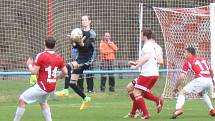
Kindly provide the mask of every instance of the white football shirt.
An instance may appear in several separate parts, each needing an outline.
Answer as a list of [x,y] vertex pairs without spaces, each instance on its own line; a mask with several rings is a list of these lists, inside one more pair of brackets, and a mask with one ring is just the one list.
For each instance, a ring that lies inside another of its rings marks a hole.
[[141,51],[141,58],[145,57],[144,56],[144,54],[149,53],[150,55],[150,57],[148,61],[143,65],[142,64],[141,70],[141,74],[139,75],[146,76],[159,76],[159,70],[157,64],[157,58],[156,49],[156,45],[153,41],[149,41],[145,43]]

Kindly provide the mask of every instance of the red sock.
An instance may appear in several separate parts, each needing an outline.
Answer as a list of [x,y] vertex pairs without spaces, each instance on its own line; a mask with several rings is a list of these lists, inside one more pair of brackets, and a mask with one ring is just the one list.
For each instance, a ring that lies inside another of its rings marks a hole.
[[128,88],[128,93],[130,97],[134,102],[135,100],[135,98],[133,94],[133,88],[129,89]]
[[130,113],[133,114],[135,114],[137,109],[138,109],[138,108],[135,102],[135,98],[133,94],[133,89],[134,88],[130,89],[129,88],[128,93],[130,97],[133,101],[133,105]]
[[159,102],[159,97],[156,96],[149,92],[144,92],[143,95],[144,97],[155,102],[156,102],[157,105]]
[[142,96],[143,95],[139,95],[135,96],[135,103],[136,103],[138,108],[142,111],[144,116],[150,115],[149,114],[149,113],[146,107],[144,99]]
[[135,101],[133,101],[133,105],[130,113],[132,114],[136,114],[136,110],[138,109],[137,103],[136,105]]

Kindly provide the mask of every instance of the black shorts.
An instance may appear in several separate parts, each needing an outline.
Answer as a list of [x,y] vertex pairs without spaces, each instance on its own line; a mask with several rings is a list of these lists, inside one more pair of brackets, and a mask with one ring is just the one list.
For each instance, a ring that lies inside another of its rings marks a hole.
[[85,70],[89,70],[90,66],[91,65],[84,65],[80,67],[81,68],[75,69],[71,72],[73,73],[71,74],[83,74],[84,69]]

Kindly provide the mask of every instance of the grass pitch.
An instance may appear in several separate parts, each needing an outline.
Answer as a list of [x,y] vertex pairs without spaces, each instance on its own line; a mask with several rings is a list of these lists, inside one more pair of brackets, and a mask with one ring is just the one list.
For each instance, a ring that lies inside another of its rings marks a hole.
[[[100,81],[97,79],[94,80],[95,86],[95,93],[91,94],[86,94],[92,97],[92,101],[90,104],[89,108],[83,111],[80,111],[79,108],[81,104],[81,98],[78,96],[70,89],[71,93],[69,97],[58,97],[56,101],[55,101],[50,98],[48,102],[51,108],[52,113],[53,121],[136,121],[140,121],[140,118],[136,119],[123,119],[123,116],[129,112],[131,108],[131,101],[128,96],[125,88],[127,83],[131,81],[132,78],[126,78],[122,79],[116,79],[116,93],[109,93],[107,89],[107,93],[100,93],[99,88]],[[20,94],[29,87],[28,80],[0,80],[0,121],[12,121],[16,110],[17,105],[17,101]],[[208,110],[206,106],[202,100],[187,100],[184,109],[184,114],[176,119],[174,120],[181,121],[214,121],[215,117],[208,116]],[[170,119],[171,113],[175,107],[175,99],[166,99],[165,101],[164,108],[160,114],[157,114],[155,104],[152,102],[147,100],[147,106],[152,117],[149,121],[171,121],[175,119]],[[33,104],[27,105],[25,113],[21,121],[44,121],[40,108],[37,102]],[[165,81],[161,78],[153,89],[153,92],[157,95],[161,95],[164,85]],[[63,84],[63,80],[58,83],[58,89],[62,89],[61,88]]]

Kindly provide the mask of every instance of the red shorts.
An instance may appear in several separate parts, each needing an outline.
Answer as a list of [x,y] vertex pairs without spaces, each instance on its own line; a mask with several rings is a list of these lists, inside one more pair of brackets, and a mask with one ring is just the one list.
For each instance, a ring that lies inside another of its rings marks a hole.
[[134,88],[139,89],[145,91],[150,91],[152,87],[153,87],[156,82],[158,78],[158,76],[139,76],[139,77],[135,79],[135,84]]

